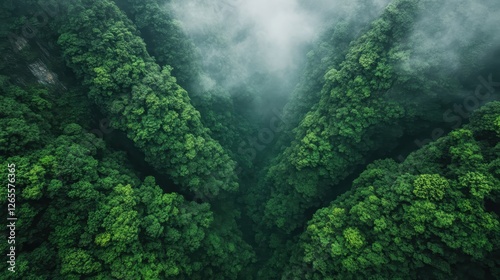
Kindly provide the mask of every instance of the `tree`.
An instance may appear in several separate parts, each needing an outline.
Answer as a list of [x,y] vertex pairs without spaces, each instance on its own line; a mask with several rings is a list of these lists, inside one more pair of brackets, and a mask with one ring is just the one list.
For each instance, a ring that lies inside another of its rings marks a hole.
[[147,53],[144,42],[137,36],[137,31],[111,1],[78,1],[65,6],[68,17],[61,20],[59,24],[61,36],[58,40],[68,64],[89,88],[89,95],[110,119],[113,126],[126,132],[128,137],[146,154],[146,160],[160,172],[170,175],[175,183],[179,184],[186,190],[200,194],[203,199],[216,196],[222,191],[235,191],[238,187],[234,170],[235,164],[223,150],[219,144],[210,137],[200,121],[200,115],[190,103],[186,91],[179,86],[171,75],[171,68],[166,66],[162,71]]
[[[378,161],[372,164],[354,181],[352,190],[340,196],[329,206],[317,211],[304,232],[288,267],[284,269],[283,278],[312,279],[388,279],[482,279],[497,276],[499,239],[500,219],[486,204],[486,200],[498,201],[500,193],[500,178],[492,166],[497,162],[499,137],[495,136],[495,142],[481,137],[491,128],[500,112],[499,102],[494,102],[480,109],[474,116],[473,121],[484,124],[480,126],[471,125],[455,131],[409,155],[405,161],[399,164],[390,159]],[[456,158],[453,149],[466,144],[477,147],[470,156]]]

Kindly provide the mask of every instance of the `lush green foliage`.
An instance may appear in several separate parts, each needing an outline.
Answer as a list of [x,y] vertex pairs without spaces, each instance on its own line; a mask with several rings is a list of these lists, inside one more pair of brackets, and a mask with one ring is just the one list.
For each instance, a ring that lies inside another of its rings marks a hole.
[[[252,249],[242,240],[232,217],[215,217],[208,202],[200,204],[187,201],[178,193],[167,193],[155,183],[155,179],[150,176],[141,181],[131,168],[124,166],[125,154],[107,150],[104,141],[85,131],[77,123],[62,124],[50,115],[44,115],[46,107],[64,111],[67,104],[59,104],[48,101],[56,93],[32,89],[25,91],[4,79],[1,98],[3,104],[14,106],[11,111],[4,111],[2,117],[2,156],[2,167],[14,162],[17,170],[16,184],[16,212],[18,216],[16,247],[18,251],[15,276],[7,279],[79,279],[83,277],[90,279],[188,279],[224,278],[234,279],[253,257]],[[63,125],[61,135],[55,138],[51,132],[50,123]],[[2,207],[7,208],[6,191],[5,187],[2,191]],[[0,245],[3,252],[9,245],[5,241]],[[0,175],[7,177],[7,169],[2,169]],[[0,267],[6,271],[6,262]]]
[[146,160],[159,171],[168,174],[179,184],[203,198],[217,196],[221,190],[234,191],[238,186],[234,172],[234,163],[218,144],[210,137],[200,121],[200,115],[189,102],[187,92],[180,87],[170,73],[171,68],[167,65],[162,69],[154,63],[147,53],[143,42],[136,34],[136,30],[112,2],[106,1],[82,1],[77,3],[69,4],[67,9],[68,19],[61,24],[59,43],[70,66],[89,88],[89,97],[94,100],[111,119],[113,127],[127,132],[127,136],[146,154]]
[[[304,85],[299,85],[295,102],[307,105],[310,101],[318,100],[293,131],[293,140],[268,166],[266,175],[248,198],[249,210],[254,219],[266,227],[276,227],[288,233],[304,225],[307,212],[329,202],[337,185],[361,165],[373,158],[390,155],[390,151],[398,145],[398,139],[403,136],[420,135],[426,132],[425,128],[443,124],[444,113],[455,101],[471,98],[463,95],[466,90],[474,90],[474,86],[461,82],[448,74],[451,70],[446,66],[438,67],[439,60],[422,65],[422,49],[410,34],[414,27],[420,25],[419,18],[441,5],[435,1],[405,1],[392,1],[378,20],[374,21],[368,30],[351,43],[343,61],[337,65],[334,55],[323,61],[328,67],[325,73],[319,97],[304,97],[306,93],[301,94]],[[480,61],[478,53],[470,54],[467,50],[475,46],[484,51],[489,42],[463,43],[459,52],[461,59],[469,60],[473,57]],[[456,71],[463,77],[466,70],[477,71],[476,65],[466,65]],[[300,116],[303,109],[299,108],[295,117]],[[314,87],[310,88],[309,96],[314,95]],[[458,15],[459,11],[454,11],[449,15]]]
[[302,237],[299,252],[295,257],[286,278],[313,279],[481,279],[499,275],[498,249],[500,245],[500,219],[487,205],[488,201],[498,202],[500,198],[499,154],[500,148],[500,127],[496,120],[500,114],[500,101],[489,104],[476,113],[470,125],[454,131],[448,135],[412,154],[403,163],[398,164],[392,160],[381,160],[370,165],[353,183],[353,189],[336,200],[328,207],[316,212]]
[[231,92],[219,86],[205,86],[207,76],[215,74],[211,72],[206,74],[210,69],[202,69],[199,58],[200,54],[195,48],[191,40],[183,33],[179,24],[173,17],[172,13],[162,1],[154,0],[147,1],[129,0],[115,2],[125,11],[140,31],[147,46],[148,51],[159,65],[173,67],[171,75],[176,77],[177,83],[187,90],[192,104],[200,112],[203,125],[210,130],[210,135],[224,147],[228,153],[232,153],[234,159],[241,163],[248,159],[237,153],[240,142],[240,135],[247,135],[252,128],[248,120],[249,116],[242,110],[234,110],[243,106],[238,104],[238,97],[244,94],[236,89],[231,89]]
[[[321,92],[326,80],[325,74],[332,68],[338,68],[345,58],[346,53],[348,52],[350,43],[359,37],[362,31],[366,31],[371,22],[378,14],[372,14],[376,9],[377,4],[373,1],[355,1],[356,5],[355,11],[351,11],[351,14],[345,15],[341,14],[339,18],[332,19],[333,22],[330,28],[324,32],[321,37],[307,54],[307,64],[303,74],[284,110],[285,112],[286,124],[284,128],[284,134],[293,140],[292,130],[298,126],[300,122],[304,117],[320,101]],[[351,18],[358,15],[364,15],[361,17]]]
[[172,74],[176,79],[179,85],[186,89],[190,92],[198,77],[200,69],[199,60],[197,60],[195,48],[194,46],[183,32],[169,11],[161,6],[165,2],[157,0],[140,1],[138,0],[116,0],[117,5],[126,12],[140,31],[142,36],[147,44],[148,51],[156,60],[161,65],[168,65],[172,67]]
[[[351,1],[346,13],[330,15],[322,34],[302,55],[308,61],[301,71],[266,72],[263,62],[249,63],[258,53],[237,58],[239,45],[256,36],[252,26],[236,33],[224,32],[221,20],[187,35],[173,12],[176,0],[81,0],[63,1],[7,0],[0,4],[1,59],[0,70],[0,177],[7,178],[7,164],[16,164],[16,273],[7,272],[8,263],[2,261],[0,279],[500,279],[500,105],[498,101],[500,40],[493,35],[497,28],[485,25],[480,12],[498,13],[500,6],[493,0],[472,4],[472,0],[443,1],[433,0]],[[194,0],[200,10],[220,7],[225,16],[238,17],[240,1],[228,3]],[[298,0],[298,7],[312,11],[330,0],[311,4]],[[0,208],[7,209],[7,188],[0,189]],[[295,88],[281,114],[285,91]],[[10,244],[1,242],[0,250],[7,251]],[[450,34],[460,30],[460,39]]]
[[417,10],[413,1],[399,1],[389,7],[382,17],[373,23],[371,29],[359,38],[352,46],[346,56],[345,61],[340,64],[339,70],[331,69],[325,75],[325,82],[319,102],[302,120],[295,132],[295,140],[271,165],[261,188],[270,190],[270,197],[256,208],[264,209],[264,213],[258,213],[256,217],[264,216],[267,223],[289,232],[301,225],[304,221],[304,211],[319,204],[319,199],[325,196],[328,185],[337,183],[349,174],[349,170],[363,161],[363,155],[381,145],[373,140],[373,135],[382,127],[388,126],[395,120],[403,116],[404,111],[401,106],[384,98],[384,93],[391,88],[395,78],[392,66],[402,58],[396,52],[397,47],[396,42],[401,39],[411,26]]
[[[123,154],[110,154],[103,151],[104,143],[90,134],[82,134],[81,127],[73,124],[66,127],[66,133],[51,142],[48,146],[22,157],[18,156],[8,158],[2,163],[15,162],[20,173],[17,179],[17,188],[22,190],[18,195],[18,215],[23,219],[18,225],[18,232],[23,233],[16,241],[18,250],[24,251],[18,257],[17,279],[28,279],[33,276],[51,279],[79,279],[84,276],[93,279],[113,278],[118,279],[193,279],[217,278],[220,274],[234,279],[243,265],[252,258],[251,252],[234,231],[223,224],[215,222],[209,205],[185,201],[182,196],[175,193],[164,193],[152,177],[148,177],[142,182],[129,170],[119,165],[125,160]],[[91,143],[97,145],[88,149],[83,143]],[[105,153],[98,158],[98,153]]]

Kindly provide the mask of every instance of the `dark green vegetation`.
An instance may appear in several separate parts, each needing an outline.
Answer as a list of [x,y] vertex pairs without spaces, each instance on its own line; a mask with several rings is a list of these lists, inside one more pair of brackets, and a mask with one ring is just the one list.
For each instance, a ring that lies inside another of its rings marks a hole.
[[[7,185],[8,164],[16,165],[16,272],[7,271],[9,264],[2,260],[0,279],[500,279],[500,101],[500,41],[497,34],[499,19],[483,14],[500,15],[500,5],[494,1],[392,0],[378,10],[381,1],[354,1],[350,11],[328,21],[308,51],[301,73],[284,72],[290,79],[277,79],[277,73],[226,73],[240,61],[224,51],[241,38],[220,38],[213,29],[189,36],[170,8],[173,0],[82,0],[37,2],[26,0],[2,2],[0,12],[2,61],[0,65],[0,176]],[[209,62],[198,48],[202,43],[224,50]],[[0,190],[2,218],[8,206],[6,186]],[[281,94],[297,82],[289,99]],[[1,252],[7,252],[12,244],[0,242]],[[315,10],[310,4],[300,3],[304,9]]]
[[497,201],[500,193],[500,159],[498,155],[500,147],[500,102],[495,102],[487,105],[474,114],[470,125],[452,132],[447,136],[411,154],[400,165],[391,159],[375,161],[353,182],[352,189],[339,197],[327,207],[316,212],[301,237],[297,251],[285,273],[287,278],[312,279],[354,279],[449,279],[454,275],[464,279],[483,279],[494,275],[498,276],[500,271],[500,259],[498,253],[498,244],[500,236],[500,221],[491,208],[492,200]]

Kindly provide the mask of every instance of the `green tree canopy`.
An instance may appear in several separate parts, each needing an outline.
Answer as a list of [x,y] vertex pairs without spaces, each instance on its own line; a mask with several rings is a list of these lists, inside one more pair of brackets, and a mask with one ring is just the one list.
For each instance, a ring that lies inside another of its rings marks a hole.
[[[496,119],[500,114],[500,102],[494,102],[480,109],[473,117],[474,122],[481,122],[482,126],[471,125],[455,131],[433,143],[413,153],[402,163],[398,164],[392,160],[381,160],[372,164],[354,181],[352,190],[337,198],[330,206],[317,211],[302,236],[290,266],[284,270],[285,278],[310,279],[458,279],[485,279],[489,277],[498,277],[500,238],[500,218],[488,205],[488,200],[498,203],[500,196],[500,177],[498,173],[499,135],[486,140],[482,135],[494,132]],[[457,148],[461,150],[460,156],[454,153]]]

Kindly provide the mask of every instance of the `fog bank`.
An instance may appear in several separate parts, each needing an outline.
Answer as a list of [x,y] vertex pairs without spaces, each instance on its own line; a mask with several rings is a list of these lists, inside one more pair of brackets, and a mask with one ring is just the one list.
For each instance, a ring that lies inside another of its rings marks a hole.
[[257,73],[271,75],[283,81],[290,77],[303,64],[308,48],[321,33],[334,22],[341,19],[360,20],[368,17],[373,18],[382,11],[389,1],[385,0],[370,1],[370,12],[359,13],[366,1],[331,1],[321,0],[312,2],[300,0],[255,0],[251,1],[235,0],[216,1],[210,0],[171,0],[167,6],[171,10],[185,32],[192,38],[199,49],[202,56],[204,68],[208,75],[217,82],[211,82],[205,77],[204,82],[210,86],[220,82],[224,86],[231,86],[239,83]]

